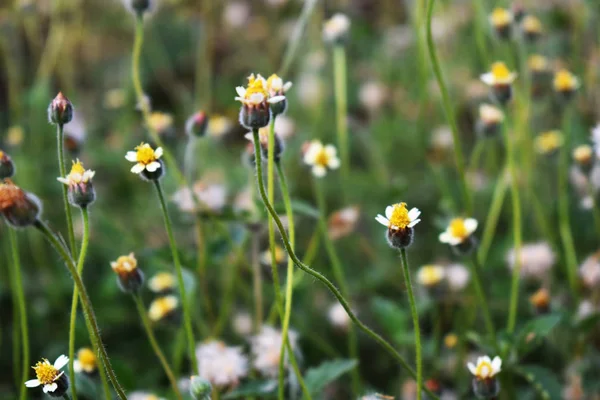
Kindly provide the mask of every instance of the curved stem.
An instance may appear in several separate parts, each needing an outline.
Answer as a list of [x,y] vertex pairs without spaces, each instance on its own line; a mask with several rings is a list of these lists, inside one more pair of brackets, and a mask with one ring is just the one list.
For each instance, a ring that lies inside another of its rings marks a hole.
[[413,292],[411,280],[406,251],[403,247],[400,252],[402,261],[404,277],[408,296],[410,305],[414,328],[416,360],[416,366],[417,400],[421,400],[422,398],[423,380],[421,346],[421,339],[420,334],[419,319],[416,307],[416,303]]
[[[75,258],[77,255],[71,210],[68,198],[68,190],[66,185],[62,185],[63,200],[65,211],[67,224],[69,244],[70,251]],[[64,163],[64,126],[61,124],[57,124],[57,147],[59,167],[60,176],[64,177],[67,175]]]
[[133,298],[149,341],[167,376],[177,399],[181,400],[182,398],[181,394],[177,385],[177,381],[156,339],[149,320],[142,300],[139,294],[134,294]]
[[84,285],[77,272],[76,267],[67,250],[61,242],[44,222],[37,220],[35,226],[46,238],[62,258],[72,277],[80,295],[85,316],[89,323],[93,332],[93,339],[98,348],[100,355],[112,385],[121,400],[127,400],[127,397],[121,387],[113,370],[107,353],[101,338],[99,329],[94,311],[90,300]]
[[159,181],[155,179],[154,183],[158,196],[170,245],[173,261],[175,265],[176,272],[179,290],[182,301],[182,305],[184,317],[184,324],[187,336],[189,357],[192,363],[192,369],[194,374],[198,375],[198,367],[195,352],[195,342],[192,324],[191,313],[189,307],[189,300],[186,294],[183,277],[182,268],[177,247],[172,229],[172,227],[162,188]]
[[343,44],[336,44],[333,49],[334,78],[335,92],[337,126],[337,133],[338,145],[340,150],[342,183],[345,184],[347,182],[349,175],[350,162],[347,114],[347,72],[345,48]]
[[[268,200],[262,175],[262,157],[260,151],[259,137],[258,130],[254,129],[253,134],[256,162],[255,164],[256,168],[259,192],[262,200],[269,213],[274,220],[280,233],[285,248],[297,267],[306,273],[312,276],[324,284],[336,298],[345,310],[350,318],[360,329],[374,340],[390,354],[394,359],[398,361],[411,377],[416,378],[416,373],[412,368],[396,350],[383,338],[360,321],[351,309],[348,303],[334,284],[321,274],[302,262],[297,256],[290,245],[288,236],[282,223],[271,203]],[[431,398],[439,400],[439,397],[434,394],[429,390],[425,388],[425,390]]]
[[[30,357],[28,325],[25,297],[23,291],[21,272],[21,267],[20,258],[18,250],[18,244],[16,232],[12,229],[9,229],[9,235],[14,273],[14,279],[20,317],[20,321],[22,352],[22,378],[21,382],[26,382],[29,370],[29,357]],[[22,400],[26,399],[26,386],[21,383],[19,399]]]
[[494,345],[497,349],[496,332],[488,303],[484,293],[480,275],[481,270],[477,255],[474,253],[472,256],[471,271],[473,278],[473,284],[478,301],[483,312],[485,324],[489,334],[492,339]]
[[432,17],[435,0],[429,0],[427,12],[427,41],[429,53],[436,78],[441,91],[443,107],[451,129],[454,143],[454,155],[456,166],[460,181],[462,194],[468,216],[473,214],[473,206],[472,199],[469,192],[466,180],[465,167],[465,161],[461,147],[461,142],[452,104],[449,95],[441,70],[435,49],[432,31]]

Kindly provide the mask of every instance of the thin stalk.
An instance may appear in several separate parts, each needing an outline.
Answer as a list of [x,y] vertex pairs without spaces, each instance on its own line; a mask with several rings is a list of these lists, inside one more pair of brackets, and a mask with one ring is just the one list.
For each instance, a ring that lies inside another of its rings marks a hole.
[[259,244],[258,235],[252,235],[251,240],[251,257],[253,280],[254,313],[254,332],[259,333],[262,325],[263,317],[263,307],[262,284],[262,274],[259,256]]
[[459,177],[467,215],[473,215],[473,204],[466,180],[465,165],[465,161],[461,146],[461,142],[452,104],[450,98],[442,73],[436,53],[432,30],[432,17],[435,0],[429,0],[427,12],[427,41],[429,53],[435,75],[439,85],[442,97],[442,102],[445,113],[451,128],[454,145],[454,156],[457,170]]
[[[30,355],[28,326],[27,317],[26,305],[22,282],[21,270],[21,266],[16,232],[12,229],[9,229],[9,235],[14,273],[15,290],[17,295],[19,315],[21,334],[22,356],[22,377],[21,382],[26,382],[29,370],[29,359]],[[26,399],[26,387],[22,383],[20,386],[20,392],[19,399],[22,400]]]
[[215,317],[213,312],[212,303],[210,298],[209,287],[206,272],[207,263],[206,240],[200,214],[196,212],[195,219],[195,228],[197,244],[197,263],[198,275],[200,280],[199,284],[201,285],[202,291],[201,296],[206,315],[209,318],[213,321]]
[[[262,159],[259,138],[259,134],[257,129],[253,129],[253,135],[256,160],[255,164],[259,191],[262,200],[269,213],[274,220],[279,230],[285,248],[297,267],[306,273],[312,276],[324,284],[336,298],[346,311],[351,320],[365,333],[378,343],[382,347],[404,368],[411,377],[416,378],[416,373],[412,368],[404,359],[386,340],[369,328],[359,320],[351,309],[349,304],[341,294],[334,284],[321,274],[302,262],[297,256],[290,245],[289,238],[279,216],[268,199],[262,174]],[[439,397],[432,393],[429,389],[425,388],[425,390],[431,398],[439,400]]]
[[510,137],[510,131],[508,121],[504,123],[504,137],[507,154],[507,164],[510,174],[511,201],[512,205],[513,229],[514,253],[515,254],[512,275],[511,290],[507,330],[510,333],[514,332],[516,321],[518,305],[519,287],[521,264],[522,228],[521,204],[518,183],[519,178],[516,163],[516,154],[513,141],[515,139]]
[[488,253],[494,236],[508,185],[508,182],[506,178],[508,167],[505,166],[498,177],[492,198],[492,202],[487,216],[483,235],[482,236],[482,240],[477,253],[478,261],[482,266],[486,262]]
[[417,400],[422,400],[423,381],[421,336],[420,334],[419,319],[416,307],[416,303],[413,292],[407,256],[405,247],[400,250],[405,282],[410,305],[414,328],[416,360],[416,366]]
[[20,363],[21,359],[21,351],[22,347],[20,342],[22,338],[20,320],[19,303],[16,286],[16,282],[13,269],[14,265],[11,258],[11,251],[8,247],[9,243],[7,246],[5,253],[7,256],[6,264],[8,268],[9,277],[11,284],[12,316],[12,358],[13,362],[12,369],[15,387],[20,387],[23,382],[22,377],[18,371],[21,371],[21,367]]
[[344,44],[336,44],[333,49],[334,85],[336,109],[336,122],[338,146],[340,150],[341,166],[341,173],[343,185],[347,183],[349,177],[350,159],[350,153],[348,132],[347,111],[347,75],[346,54]]
[[473,252],[471,266],[471,270],[473,285],[478,302],[483,313],[486,328],[493,342],[496,349],[498,348],[496,337],[496,332],[490,310],[483,288],[483,285],[481,279],[481,269],[477,255]]
[[[74,233],[71,209],[68,199],[68,191],[66,185],[61,185],[62,189],[64,206],[65,210],[68,232],[69,246],[71,253],[75,257],[77,256],[77,252]],[[57,124],[57,149],[60,177],[64,177],[67,175],[64,161],[64,128],[63,124]]]
[[171,250],[173,261],[175,265],[176,272],[179,290],[182,301],[182,305],[184,317],[184,325],[186,332],[188,344],[188,350],[194,374],[198,375],[198,368],[195,351],[195,342],[192,324],[191,313],[189,307],[189,299],[187,296],[184,283],[181,263],[174,236],[171,222],[165,200],[163,191],[159,181],[155,179],[154,184],[157,192],[168,238]]
[[592,200],[592,213],[594,221],[594,226],[597,237],[600,237],[600,210],[598,206],[597,196],[595,192],[595,190],[593,186],[589,181],[588,184],[588,193]]
[[[334,245],[329,235],[326,218],[327,213],[324,194],[322,186],[315,180],[314,188],[317,205],[319,212],[319,224],[326,251],[330,260],[334,277],[338,283],[341,294],[345,297],[349,297],[350,293],[342,264],[337,253]],[[349,354],[352,359],[358,359],[358,344],[354,325],[350,325],[348,331],[348,348]],[[360,377],[358,368],[354,368],[351,373],[352,375],[352,386],[354,395],[359,395],[361,391]]]
[[61,242],[43,221],[37,219],[35,226],[46,238],[62,258],[72,277],[80,295],[85,316],[88,320],[92,329],[94,341],[98,347],[100,355],[112,385],[121,400],[126,400],[127,397],[120,385],[112,367],[107,353],[101,338],[97,320],[90,300],[84,285],[76,269],[76,267],[68,251]]
[[142,300],[139,294],[134,294],[133,298],[149,341],[167,376],[177,399],[182,400],[182,396],[179,390],[175,376],[172,371],[157,341],[152,328],[145,308]]
[[279,75],[282,76],[286,76],[296,53],[302,37],[302,34],[318,0],[308,0],[305,1],[300,15],[290,37],[283,59]]

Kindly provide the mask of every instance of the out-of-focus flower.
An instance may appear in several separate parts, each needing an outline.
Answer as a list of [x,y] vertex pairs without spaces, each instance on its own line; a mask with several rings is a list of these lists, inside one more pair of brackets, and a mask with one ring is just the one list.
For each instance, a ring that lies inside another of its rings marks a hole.
[[546,288],[542,287],[529,297],[530,302],[538,314],[539,313],[544,313],[548,312],[550,304],[550,293]]
[[595,148],[597,158],[600,158],[600,123],[598,123],[591,131],[591,140]]
[[94,188],[92,183],[92,179],[95,175],[95,171],[85,169],[82,163],[78,160],[73,162],[73,163],[70,173],[65,177],[58,177],[57,180],[62,183],[68,186],[68,197],[71,204],[78,207],[86,207],[94,201],[96,196]]
[[508,39],[511,34],[512,26],[514,19],[514,15],[510,10],[499,7],[496,7],[492,12],[489,18],[491,24],[494,30],[499,37],[503,39]]
[[360,398],[359,400],[394,400],[394,398],[393,396],[389,396],[377,393],[371,393],[373,394],[368,394],[361,397]]
[[360,216],[360,210],[358,206],[349,206],[351,207],[346,207],[331,214],[328,220],[328,232],[329,236],[333,241],[348,235],[354,231]]
[[[265,159],[268,159],[268,145],[269,139],[270,127],[267,126],[259,129],[259,139],[261,150],[262,157]],[[273,156],[276,163],[280,161],[283,153],[284,147],[284,143],[275,131],[273,136],[274,146],[274,154]],[[254,137],[253,132],[248,132],[245,136],[246,139],[253,143],[254,143]]]
[[167,295],[156,299],[151,303],[148,312],[148,316],[152,322],[156,322],[160,321],[164,319],[169,318],[176,315],[179,304],[179,300],[176,296],[172,295]]
[[110,263],[113,270],[117,275],[117,282],[122,291],[126,293],[137,293],[143,284],[144,278],[143,272],[138,268],[137,261],[133,252],[128,255],[120,256],[117,260]]
[[43,392],[48,394],[53,397],[62,397],[67,391],[69,387],[69,380],[61,369],[66,366],[69,360],[67,356],[61,354],[52,365],[47,359],[37,362],[33,368],[36,374],[36,379],[29,380],[25,382],[26,386],[31,388],[36,387],[43,386]]
[[562,393],[562,398],[565,400],[585,400],[585,393],[583,389],[581,376],[572,374],[567,378],[567,383],[564,387]]
[[489,356],[478,357],[476,365],[470,362],[467,365],[469,370],[476,378],[481,379],[485,379],[492,378],[496,375],[501,371],[502,360],[497,355],[492,361]]
[[159,272],[152,277],[148,281],[148,286],[152,292],[160,294],[168,293],[174,291],[176,286],[176,279],[173,273],[167,272]]
[[307,146],[303,158],[304,163],[312,167],[312,172],[315,177],[324,177],[329,169],[333,170],[339,168],[340,164],[340,160],[337,155],[337,149],[332,145],[323,145],[321,141],[317,140],[312,140]]
[[563,134],[557,130],[551,130],[553,131],[542,132],[535,138],[534,142],[534,146],[536,150],[539,154],[546,155],[550,155],[555,154],[558,149],[563,146],[564,140]]
[[453,333],[448,333],[444,338],[444,344],[446,348],[451,349],[455,348],[458,343],[459,340],[457,335]]
[[543,32],[543,27],[541,21],[536,17],[532,15],[528,15],[523,18],[522,25],[523,32],[525,36],[528,40],[533,41],[540,37]]
[[579,78],[566,69],[561,69],[555,73],[553,81],[553,87],[556,92],[561,95],[563,99],[567,100],[580,88],[581,84]]
[[409,212],[406,203],[402,202],[385,207],[385,217],[379,213],[375,219],[381,224],[388,228],[386,237],[391,247],[400,249],[408,247],[412,243],[414,236],[413,227],[421,221],[419,217],[421,213],[417,208],[412,208]]
[[430,142],[431,150],[431,156],[434,160],[439,161],[443,160],[453,149],[454,143],[452,132],[449,127],[444,125],[439,127],[435,128],[432,133]]
[[165,400],[167,399],[161,398],[160,398],[154,394],[147,392],[138,391],[128,394],[128,399],[131,400]]
[[296,91],[299,101],[305,107],[313,109],[317,108],[322,102],[325,93],[325,89],[322,81],[317,75],[310,73],[305,73],[297,80]]
[[387,87],[379,81],[370,81],[361,85],[359,92],[359,99],[362,106],[366,108],[369,112],[374,113],[381,109],[388,97]]
[[451,264],[445,268],[445,277],[448,284],[449,289],[454,292],[459,292],[463,290],[468,284],[470,280],[470,272],[464,265],[460,264]]
[[64,143],[65,149],[71,153],[72,155],[77,156],[80,152],[86,136],[86,126],[83,118],[80,113],[76,113],[70,123],[64,127]]
[[439,235],[440,242],[448,244],[452,246],[457,246],[462,244],[469,240],[477,228],[478,222],[473,218],[453,218],[450,222],[446,230]]
[[230,119],[222,115],[215,114],[210,116],[208,123],[207,131],[208,135],[214,138],[220,138],[230,131],[233,125]]
[[231,2],[227,2],[227,3],[223,11],[223,19],[226,25],[232,28],[240,28],[247,24],[247,22],[250,16],[250,9],[248,5],[245,1],[235,1]]
[[190,138],[197,137],[202,137],[205,135],[209,122],[207,114],[203,111],[198,111],[190,116],[187,120],[185,125],[186,129],[186,133]]
[[579,168],[586,174],[590,172],[594,164],[594,151],[591,146],[586,144],[587,145],[581,145],[576,147],[573,151],[573,158]]
[[55,124],[60,125],[64,125],[70,122],[73,118],[73,105],[65,95],[60,91],[57,96],[53,99],[48,108],[48,118],[49,122]]
[[173,127],[173,119],[172,115],[166,113],[155,111],[150,114],[147,120],[148,127],[162,136],[168,134]]
[[579,269],[579,273],[583,283],[587,288],[592,289],[596,288],[600,286],[600,252],[596,252],[586,258],[582,264]]
[[278,98],[282,96],[284,98],[276,102],[272,102],[270,107],[273,117],[278,116],[286,112],[288,102],[287,101],[286,94],[292,86],[292,81],[285,82],[276,74],[272,74],[267,80],[267,89],[269,93],[270,98]]
[[80,348],[77,353],[77,358],[78,359],[74,360],[73,367],[75,372],[80,373],[84,372],[87,374],[93,374],[97,371],[98,365],[97,358],[95,354],[91,349],[87,348]]
[[418,271],[416,279],[419,284],[427,288],[430,288],[438,285],[444,280],[445,276],[445,270],[443,266],[432,264],[422,266]]
[[0,150],[0,180],[12,177],[15,172],[15,167],[10,156],[4,151]]
[[577,320],[581,321],[589,317],[598,312],[598,308],[595,306],[593,302],[587,299],[584,300],[580,302],[576,315],[577,319]]
[[190,379],[190,384],[189,391],[192,397],[196,400],[210,400],[211,398],[212,387],[209,381],[198,376],[192,376]]
[[351,23],[349,17],[344,14],[336,13],[328,20],[324,23],[323,30],[323,38],[325,42],[337,44],[343,43],[346,39],[348,35],[350,28]]
[[[283,264],[287,259],[287,254],[284,249],[280,246],[276,245],[275,248],[275,263],[279,265]],[[269,248],[261,253],[260,259],[262,264],[267,266],[271,265],[271,253]]]
[[539,54],[533,54],[529,56],[527,63],[529,70],[533,73],[546,73],[549,69],[549,63],[548,59],[544,56]]
[[279,115],[276,119],[274,128],[276,133],[282,140],[286,141],[294,135],[295,131],[295,125],[293,120],[289,117],[285,115]]
[[350,326],[351,320],[343,306],[337,302],[330,307],[327,313],[328,320],[334,328],[346,331]]
[[238,312],[233,316],[232,323],[233,330],[237,335],[245,337],[251,334],[253,325],[252,317],[249,313],[245,312]]
[[196,357],[198,362],[199,376],[204,379],[208,380],[213,386],[220,388],[226,388],[236,386],[242,378],[246,376],[248,372],[248,359],[242,352],[241,347],[234,347],[226,346],[223,341],[212,340],[201,344],[196,347]]
[[[270,326],[264,325],[259,333],[250,339],[252,358],[252,366],[263,376],[271,378],[277,378],[279,370],[278,367],[281,354],[282,336],[282,332]],[[297,346],[297,334],[294,330],[289,330],[288,335],[289,342],[293,352]],[[288,364],[287,355],[284,363]]]
[[0,182],[0,213],[11,226],[16,227],[24,227],[32,225],[36,222],[41,212],[41,203],[36,196],[23,190],[17,186],[9,179],[5,179],[4,182]]
[[[195,182],[191,190],[187,187],[183,187],[174,193],[172,199],[177,205],[182,212],[192,213],[197,211],[196,207],[196,203],[202,208],[215,212],[219,212],[227,204],[227,189],[223,183],[215,182],[211,179],[207,178]],[[197,197],[194,200],[193,196]]]
[[[523,278],[532,278],[541,279],[545,278],[547,274],[554,264],[556,260],[556,257],[548,243],[544,242],[540,242],[538,243],[526,244],[521,247],[520,252],[520,273]],[[511,270],[514,268],[515,262],[515,249],[511,249],[508,253],[507,258],[508,265]]]
[[499,128],[503,122],[505,118],[504,112],[499,108],[489,104],[481,104],[479,108],[479,118],[477,124],[478,131],[485,137],[489,137],[494,136],[498,133]]
[[160,147],[154,149],[148,144],[143,142],[135,148],[135,151],[128,151],[125,157],[128,161],[136,163],[131,169],[132,173],[139,174],[145,171],[152,173],[162,169],[162,162],[160,159],[163,153],[163,149]]
[[117,88],[108,90],[104,93],[104,97],[103,104],[105,108],[113,110],[121,108],[125,105],[126,101],[126,93],[124,89],[120,88]]
[[8,128],[6,136],[6,143],[8,146],[15,147],[19,145],[23,142],[24,135],[24,131],[22,127],[18,125],[16,125]]
[[496,62],[491,66],[491,71],[483,74],[480,77],[483,82],[492,88],[492,94],[495,99],[502,104],[507,103],[512,97],[512,85],[517,77],[517,73],[509,70],[505,63],[501,62]]
[[270,104],[280,102],[285,100],[285,96],[279,95],[271,97],[268,90],[267,82],[260,74],[256,75],[252,74],[248,77],[248,86],[245,88],[241,86],[236,87],[236,91],[238,95],[235,100],[240,101],[242,105],[239,116],[240,124],[246,128],[251,130],[267,126],[270,120]]

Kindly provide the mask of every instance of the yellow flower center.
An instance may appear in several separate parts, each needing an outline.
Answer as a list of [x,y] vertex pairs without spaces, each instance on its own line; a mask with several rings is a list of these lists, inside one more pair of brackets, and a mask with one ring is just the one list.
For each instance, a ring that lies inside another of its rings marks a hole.
[[533,16],[529,15],[529,16],[525,17],[525,21],[524,19],[523,23],[524,30],[531,33],[537,33],[541,32],[542,28],[542,26],[541,21],[537,18]]
[[159,321],[175,309],[178,305],[178,301],[176,297],[172,296],[166,296],[157,299],[151,303],[149,311],[149,316],[151,320],[155,321]]
[[449,333],[451,334],[446,335],[444,339],[444,343],[447,348],[451,349],[455,347],[458,343],[458,338],[456,334]]
[[406,203],[402,202],[394,205],[393,208],[392,215],[389,221],[392,226],[396,226],[401,229],[405,229],[410,223],[410,219],[408,215],[408,209],[407,211]]
[[507,79],[509,78],[511,73],[510,72],[506,65],[502,62],[497,62],[492,65],[492,70],[491,70],[493,77],[500,80],[503,79]]
[[59,374],[59,371],[46,359],[37,363],[33,368],[35,370],[36,376],[40,383],[44,385],[53,383]]
[[481,361],[477,366],[475,375],[480,378],[487,378],[491,376],[493,369],[491,363],[486,361]]
[[149,144],[142,143],[134,149],[137,151],[136,157],[137,155],[137,160],[138,162],[146,165],[151,163],[151,162],[155,161],[155,156],[154,151],[150,146]]
[[71,169],[70,174],[78,174],[83,175],[85,171],[85,168],[84,168],[82,163],[78,160],[76,160],[73,164]]
[[3,158],[5,153],[1,150],[0,151],[0,159]]
[[574,158],[578,163],[583,164],[587,164],[591,161],[593,153],[592,147],[588,145],[581,145],[576,148],[573,153]]
[[573,90],[576,84],[575,76],[566,70],[564,69],[557,72],[554,79],[554,86],[556,90],[560,91],[564,91]]
[[261,77],[255,77],[253,74],[248,77],[248,86],[246,89],[245,97],[246,99],[250,98],[253,94],[260,93],[267,99],[268,95],[265,85],[264,79]]
[[562,134],[558,131],[551,131],[549,132],[543,133],[538,136],[535,141],[535,145],[538,151],[543,154],[552,152],[560,147],[563,143],[563,139]]
[[118,257],[118,258],[115,262],[111,262],[111,265],[114,271],[119,274],[127,274],[131,272],[137,268],[137,261],[132,252],[131,254],[123,256]]
[[175,287],[175,279],[172,273],[165,272],[161,272],[154,276],[151,280],[150,284],[153,289],[157,291],[161,291]]
[[494,26],[504,26],[510,24],[512,21],[512,15],[508,10],[499,7],[494,9],[491,15],[491,21]]
[[83,348],[78,351],[77,357],[80,363],[84,368],[85,369],[95,369],[96,367],[96,363],[97,361],[96,356],[93,351],[88,348]]
[[463,239],[470,235],[469,234],[469,233],[462,218],[456,218],[451,221],[449,226],[450,234],[454,237]]
[[548,61],[544,56],[538,55],[531,55],[528,60],[528,64],[529,68],[533,71],[542,71],[546,70],[548,65]]
[[443,278],[442,271],[439,266],[435,265],[427,265],[422,267],[418,274],[418,281],[423,285],[428,287],[430,286],[434,286],[441,282]]
[[329,157],[327,153],[324,148],[319,151],[315,158],[315,164],[325,167],[329,164]]
[[173,118],[171,115],[160,112],[152,112],[148,119],[148,125],[149,125],[159,132],[162,132],[172,126],[173,122]]
[[266,84],[268,89],[277,91],[283,89],[280,87],[273,87],[273,83],[277,81],[280,82],[281,82],[281,78],[276,74],[272,74],[267,80]]

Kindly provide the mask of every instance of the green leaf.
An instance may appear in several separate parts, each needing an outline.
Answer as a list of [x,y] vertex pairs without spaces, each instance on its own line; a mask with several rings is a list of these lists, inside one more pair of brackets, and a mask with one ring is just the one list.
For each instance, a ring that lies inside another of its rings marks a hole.
[[312,205],[308,203],[298,200],[291,200],[293,212],[298,214],[308,216],[317,219],[321,216],[319,210]]
[[222,399],[235,399],[253,397],[257,397],[266,398],[275,397],[277,390],[278,385],[277,381],[273,380],[266,381],[251,381],[246,383],[239,386],[234,390],[226,394]]
[[524,378],[530,383],[540,398],[544,400],[561,400],[562,387],[559,379],[554,372],[546,368],[532,365],[525,365],[516,369],[516,372]]
[[581,320],[576,322],[576,329],[582,333],[586,333],[597,327],[600,321],[600,314],[594,314],[582,319]]
[[306,373],[305,380],[306,385],[311,393],[316,394],[320,392],[330,383],[334,381],[342,375],[356,367],[358,361],[354,360],[344,359],[338,359],[340,360],[326,361],[317,367],[309,369]]
[[522,355],[530,351],[540,344],[542,341],[562,319],[562,315],[556,314],[544,316],[535,319],[526,324],[520,332],[518,336],[517,349],[520,355]]

